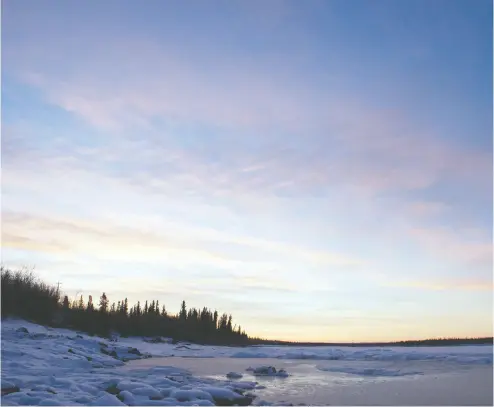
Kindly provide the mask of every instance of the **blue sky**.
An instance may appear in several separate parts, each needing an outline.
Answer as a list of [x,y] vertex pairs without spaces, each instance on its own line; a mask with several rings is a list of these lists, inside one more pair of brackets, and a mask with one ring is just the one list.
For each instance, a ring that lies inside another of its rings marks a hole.
[[127,296],[131,302],[155,298],[176,313],[183,298],[191,306],[205,306],[231,313],[248,333],[271,338],[299,340],[386,340],[443,336],[492,335],[492,5],[490,1],[263,1],[235,2],[89,1],[83,2],[9,0],[2,5],[2,263],[11,266],[35,266],[39,276],[54,284],[59,280],[68,296],[107,293],[115,302]]

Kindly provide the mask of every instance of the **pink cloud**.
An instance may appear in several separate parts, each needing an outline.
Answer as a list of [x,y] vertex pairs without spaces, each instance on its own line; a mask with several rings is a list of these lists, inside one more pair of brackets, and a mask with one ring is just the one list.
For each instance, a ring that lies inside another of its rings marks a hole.
[[413,228],[409,230],[411,236],[417,240],[422,246],[431,252],[445,258],[455,259],[462,262],[474,262],[482,264],[492,264],[493,252],[493,248],[492,239],[486,230],[481,230],[477,229],[473,230],[464,229],[460,230],[453,230],[449,228]]
[[388,286],[400,288],[412,288],[429,291],[449,291],[453,290],[468,291],[493,291],[494,287],[492,279],[488,280],[472,279],[444,279],[440,280],[429,280],[417,281],[411,280],[407,281],[386,283]]

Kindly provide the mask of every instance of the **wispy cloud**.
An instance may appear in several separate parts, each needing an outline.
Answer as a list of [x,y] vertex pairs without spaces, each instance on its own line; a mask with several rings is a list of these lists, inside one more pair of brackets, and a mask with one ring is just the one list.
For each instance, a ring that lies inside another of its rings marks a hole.
[[431,291],[449,291],[453,290],[458,291],[493,291],[494,287],[492,278],[489,280],[477,280],[468,278],[463,280],[453,279],[445,279],[442,281],[438,280],[420,281],[413,281],[415,280],[388,283],[389,287],[402,288],[408,288]]
[[[142,8],[123,1],[118,17],[108,3],[21,6],[22,1],[8,3],[2,10],[2,115],[2,253],[13,262],[39,263],[44,276],[63,277],[71,288],[98,289],[94,278],[81,278],[84,268],[120,276],[114,295],[164,292],[176,303],[187,293],[195,300],[207,300],[207,289],[248,320],[247,304],[283,304],[295,321],[311,301],[321,318],[331,305],[341,313],[327,323],[361,336],[368,325],[390,326],[396,317],[373,305],[395,283],[395,300],[413,286],[429,306],[428,290],[457,299],[471,291],[485,297],[492,264],[492,97],[486,99],[485,82],[492,79],[491,63],[483,63],[485,29],[451,5],[450,13],[437,12],[444,26],[461,28],[445,37],[436,21],[409,11],[416,6],[398,2],[385,11],[362,3],[358,14],[343,1],[339,6],[313,0],[309,7],[292,1],[239,4],[219,1],[217,12],[197,3],[192,9],[179,3],[163,11],[157,2]],[[265,329],[270,324],[290,335],[289,321],[278,311],[265,317]],[[411,15],[410,35],[395,23],[397,15]],[[467,304],[473,314],[487,316],[483,301]],[[365,310],[362,315],[351,314],[346,298],[353,298],[353,306]],[[404,332],[421,324],[410,319],[399,328]],[[164,280],[153,284],[150,275],[158,273]],[[382,21],[378,30],[368,21]],[[326,336],[335,335],[336,328],[327,329]],[[174,280],[175,295],[167,284]],[[307,336],[317,333],[307,326]]]
[[448,257],[471,264],[475,263],[480,264],[487,264],[490,269],[492,268],[493,251],[492,238],[492,234],[484,230],[474,229],[457,231],[445,228],[417,228],[410,231],[411,235],[429,250],[442,257]]
[[[288,254],[293,259],[316,264],[353,265],[360,263],[356,260],[335,254],[300,248],[280,242],[274,242],[253,238],[223,235],[217,232],[199,229],[190,235],[186,230],[177,231],[176,226],[173,234],[157,233],[151,230],[135,229],[106,223],[67,219],[52,219],[25,214],[5,211],[3,217],[4,246],[22,248],[25,241],[34,242],[39,239],[38,249],[63,250],[74,252],[92,253],[101,258],[109,257],[124,260],[160,258],[169,261],[176,257],[179,264],[203,262],[220,267],[238,267],[248,262],[260,267],[264,261],[269,265],[269,254]],[[233,247],[229,247],[230,253],[221,248],[222,244],[236,245],[239,250],[232,251]],[[44,236],[50,236],[50,242],[43,242]],[[16,233],[27,235],[28,237],[16,235]],[[213,242],[216,247],[211,247]]]

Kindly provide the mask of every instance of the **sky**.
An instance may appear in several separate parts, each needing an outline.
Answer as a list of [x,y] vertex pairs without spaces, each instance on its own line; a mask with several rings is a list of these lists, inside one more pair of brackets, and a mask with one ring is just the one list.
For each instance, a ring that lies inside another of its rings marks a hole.
[[155,299],[175,313],[184,299],[189,307],[207,307],[230,313],[249,335],[298,341],[371,341],[456,336],[493,336],[492,224],[493,187],[492,110],[492,1],[482,0],[407,0],[207,1],[53,1],[3,0],[2,5],[2,265],[33,268],[43,280],[60,286],[69,297],[107,294],[111,302],[128,297],[130,303]]

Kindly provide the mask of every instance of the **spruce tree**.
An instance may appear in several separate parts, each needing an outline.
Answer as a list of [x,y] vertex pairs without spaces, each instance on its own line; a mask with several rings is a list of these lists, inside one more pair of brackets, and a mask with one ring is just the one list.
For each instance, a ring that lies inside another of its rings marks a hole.
[[69,299],[67,295],[65,295],[63,301],[62,305],[63,309],[69,309]]
[[124,303],[124,307],[123,311],[124,315],[127,315],[128,313],[128,300],[129,299],[125,298]]
[[91,312],[94,311],[94,307],[93,302],[92,295],[89,295],[88,299],[87,310],[87,311]]
[[108,311],[108,305],[109,301],[105,293],[103,292],[102,296],[100,297],[99,308],[100,312],[103,313],[107,313]]
[[179,315],[180,320],[181,320],[185,321],[187,318],[187,312],[185,299],[183,302],[182,300],[181,309]]

